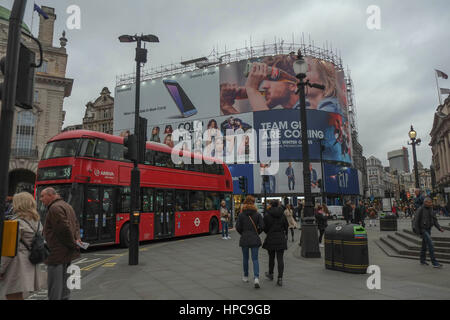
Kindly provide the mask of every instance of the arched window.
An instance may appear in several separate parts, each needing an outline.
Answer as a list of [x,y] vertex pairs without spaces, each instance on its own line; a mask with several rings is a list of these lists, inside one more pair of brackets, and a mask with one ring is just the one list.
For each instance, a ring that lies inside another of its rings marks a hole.
[[35,115],[30,111],[22,111],[18,113],[16,132],[16,148],[18,153],[29,154],[33,148],[33,144],[35,131]]

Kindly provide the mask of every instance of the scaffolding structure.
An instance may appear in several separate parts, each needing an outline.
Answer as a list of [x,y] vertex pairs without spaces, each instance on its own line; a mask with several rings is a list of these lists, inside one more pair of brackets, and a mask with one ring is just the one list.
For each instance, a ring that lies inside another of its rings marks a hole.
[[[180,63],[154,67],[142,71],[141,77],[141,81],[145,81],[172,76],[178,74],[198,70],[204,67],[220,66],[221,65],[248,59],[256,59],[261,57],[294,53],[296,54],[299,48],[304,56],[310,56],[324,60],[333,63],[337,68],[342,70],[342,60],[339,52],[327,44],[323,48],[315,46],[313,41],[309,40],[309,43],[305,43],[303,36],[300,43],[286,43],[282,40],[276,41],[272,44],[265,44],[254,46],[250,45],[240,49],[220,51],[214,48],[210,55],[206,58],[208,62],[203,64],[201,68],[195,64],[184,65]],[[135,83],[135,73],[131,73],[116,76],[116,86],[120,86],[129,85]]]

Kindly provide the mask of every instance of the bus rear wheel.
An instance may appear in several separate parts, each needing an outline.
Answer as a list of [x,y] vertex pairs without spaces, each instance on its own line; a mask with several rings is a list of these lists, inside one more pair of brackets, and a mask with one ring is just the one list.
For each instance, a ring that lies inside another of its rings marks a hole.
[[214,217],[210,220],[209,227],[209,234],[211,234],[211,235],[219,233],[219,223],[216,217]]
[[130,241],[129,224],[130,223],[125,223],[127,224],[124,224],[120,232],[120,243],[121,247],[126,248],[130,247],[129,246]]

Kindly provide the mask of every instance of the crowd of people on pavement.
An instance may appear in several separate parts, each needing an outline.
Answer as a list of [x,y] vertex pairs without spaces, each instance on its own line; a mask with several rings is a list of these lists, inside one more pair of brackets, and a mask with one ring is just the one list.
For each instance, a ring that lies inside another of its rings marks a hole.
[[[295,208],[290,203],[282,204],[286,201],[272,200],[262,206],[266,209],[259,213],[253,196],[247,196],[238,212],[236,223],[236,231],[241,235],[239,245],[242,249],[243,259],[243,282],[249,282],[249,251],[253,262],[254,288],[260,288],[258,251],[260,247],[267,250],[269,259],[268,272],[264,273],[268,280],[274,280],[275,257],[278,269],[277,285],[282,286],[282,281],[284,269],[284,261],[283,257],[289,238],[289,233],[294,242],[294,230],[300,226],[299,222],[303,216],[303,203],[299,200]],[[397,218],[401,218],[401,212],[405,218],[412,218],[415,232],[422,238],[422,245],[420,257],[420,265],[428,265],[426,258],[426,251],[428,250],[432,265],[436,268],[442,268],[441,264],[435,259],[433,243],[431,236],[431,229],[434,225],[439,231],[445,232],[436,219],[438,215],[448,216],[449,206],[434,206],[432,199],[421,194],[420,190],[416,190],[414,198],[409,201],[401,202],[394,201],[392,206],[391,211]],[[347,224],[358,224],[365,228],[367,219],[369,220],[368,227],[376,227],[378,218],[380,218],[382,211],[381,205],[374,201],[365,201],[353,202],[348,199],[342,209],[343,217]],[[329,221],[332,217],[326,204],[316,204],[314,208],[314,216],[318,227],[319,247],[324,248],[322,241]],[[260,237],[264,231],[266,237],[263,242]]]
[[[0,268],[0,294],[10,300],[22,300],[32,293],[47,287],[49,300],[69,300],[70,292],[67,286],[68,275],[67,270],[71,263],[80,256],[80,227],[73,208],[61,198],[53,188],[49,187],[40,192],[40,201],[46,206],[48,211],[44,225],[41,223],[35,200],[31,194],[23,192],[7,198],[4,215],[6,220],[17,221],[19,226],[18,247],[16,257],[2,257]],[[259,212],[253,196],[248,195],[238,210],[235,227],[240,236],[239,245],[242,251],[243,267],[243,282],[249,282],[249,259],[252,259],[254,287],[260,289],[259,254],[260,247],[266,250],[269,258],[268,267],[265,277],[270,281],[274,280],[275,260],[277,261],[277,285],[282,287],[284,271],[284,253],[288,247],[289,236],[294,241],[295,229],[300,228],[304,205],[299,200],[296,207],[286,201],[272,200],[264,206],[264,212]],[[414,199],[409,202],[395,202],[392,207],[392,213],[399,217],[401,212],[412,219],[413,231],[423,238],[419,264],[427,266],[426,253],[428,249],[432,266],[439,269],[443,266],[435,259],[431,230],[433,226],[443,233],[444,230],[437,221],[437,215],[448,215],[448,206],[434,206],[431,198],[425,197],[417,190]],[[375,226],[380,208],[377,202],[363,201],[356,203],[348,200],[342,210],[344,220],[348,223],[359,224],[365,228],[365,220],[369,218],[369,227]],[[328,222],[332,217],[326,204],[315,204],[314,215],[317,224],[319,247],[325,247],[322,243]],[[223,200],[220,207],[220,217],[222,225],[222,237],[225,241],[230,239],[228,227],[232,214]],[[37,262],[30,258],[37,237],[45,239],[48,251],[44,260]],[[42,272],[41,263],[47,264],[47,272]],[[266,235],[263,242],[260,237],[263,231]]]
[[[47,207],[48,212],[43,226],[40,220],[40,216],[37,211],[37,206],[33,195],[27,192],[18,193],[7,199],[6,210],[4,214],[6,220],[17,221],[19,228],[17,246],[17,254],[13,257],[2,257],[0,268],[0,295],[8,300],[22,300],[26,298],[32,293],[47,288],[48,300],[69,300],[70,292],[67,285],[68,275],[67,270],[72,261],[80,256],[79,243],[81,242],[80,235],[80,227],[73,208],[61,198],[53,188],[49,187],[43,190],[40,195],[40,201]],[[44,253],[41,260],[36,260],[36,253]],[[43,239],[45,245],[37,246],[38,239]],[[47,266],[47,272],[41,270],[44,262]]]

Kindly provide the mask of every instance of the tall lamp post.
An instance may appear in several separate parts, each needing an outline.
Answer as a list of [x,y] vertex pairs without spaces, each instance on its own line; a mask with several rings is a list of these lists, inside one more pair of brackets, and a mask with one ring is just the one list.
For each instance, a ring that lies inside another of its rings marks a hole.
[[415,180],[415,186],[418,190],[420,188],[419,181],[418,167],[417,162],[416,149],[416,145],[420,145],[421,141],[421,138],[417,139],[417,134],[412,125],[411,124],[411,128],[408,134],[411,141],[408,141],[408,145],[412,145],[413,153],[414,168]]
[[304,59],[299,48],[298,53],[298,60],[294,61],[293,68],[297,79],[299,80],[297,85],[298,87],[297,94],[299,94],[300,104],[301,134],[302,147],[303,169],[304,191],[305,200],[304,217],[302,227],[300,243],[301,247],[301,256],[308,258],[320,258],[321,254],[319,249],[317,224],[315,223],[313,199],[311,189],[311,177],[310,168],[309,149],[307,131],[306,96],[305,87],[307,86],[325,90],[324,86],[317,84],[311,84],[309,80],[305,80],[308,69],[308,65]]
[[[145,159],[139,159],[139,155],[134,161],[134,166],[131,173],[131,209],[130,216],[129,239],[129,265],[138,265],[139,261],[139,233],[140,203],[139,199],[140,183],[140,172],[138,166],[139,161],[143,161]],[[139,36],[123,35],[119,37],[119,41],[123,43],[137,42],[136,55],[136,83],[135,106],[135,115],[134,134],[137,138],[136,147],[143,145],[140,139],[139,117],[140,111],[140,90],[141,64],[147,63],[147,50],[141,47],[142,42],[159,42],[159,38],[154,35],[143,35]],[[141,151],[136,154],[140,155]]]

